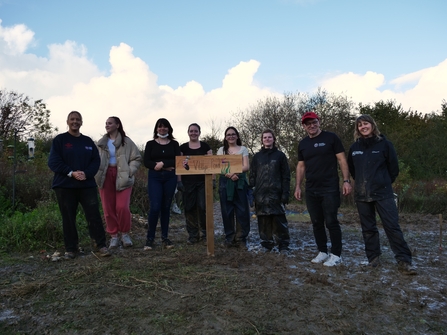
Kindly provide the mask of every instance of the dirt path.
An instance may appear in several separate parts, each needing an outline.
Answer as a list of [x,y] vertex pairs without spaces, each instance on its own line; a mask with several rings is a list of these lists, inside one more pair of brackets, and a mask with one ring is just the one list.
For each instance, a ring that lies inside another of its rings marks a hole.
[[135,246],[129,249],[120,249],[109,259],[96,258],[86,247],[86,255],[71,261],[52,262],[45,259],[45,254],[3,255],[0,264],[0,334],[287,334],[447,334],[447,282],[446,253],[439,251],[439,225],[437,216],[401,215],[401,225],[410,247],[414,250],[414,262],[419,272],[418,276],[404,276],[398,272],[387,241],[382,231],[382,267],[372,270],[361,265],[365,259],[357,215],[341,209],[344,246],[342,267],[330,268],[312,264],[310,260],[316,253],[311,227],[305,215],[291,216],[290,226],[292,241],[290,257],[276,253],[264,254],[259,247],[255,218],[252,222],[249,251],[226,249],[220,244],[223,240],[222,229],[217,206],[215,206],[215,226],[216,246],[215,257],[206,257],[206,247],[202,245],[188,246],[182,216],[174,215],[170,233],[176,249],[146,252],[142,250],[145,238],[144,222],[134,222],[132,236]]

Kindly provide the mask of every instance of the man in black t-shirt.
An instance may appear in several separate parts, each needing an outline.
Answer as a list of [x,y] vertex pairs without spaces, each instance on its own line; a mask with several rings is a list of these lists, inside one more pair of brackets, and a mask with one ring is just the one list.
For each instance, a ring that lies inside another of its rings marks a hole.
[[[301,184],[305,176],[305,193],[306,203],[311,219],[315,238],[319,253],[311,262],[316,263],[322,263],[326,266],[334,266],[341,263],[342,237],[340,225],[337,218],[340,201],[338,166],[339,164],[343,177],[343,195],[349,195],[352,190],[350,183],[348,167],[342,143],[337,135],[320,129],[319,117],[313,112],[306,112],[302,117],[302,124],[308,135],[298,145],[298,164],[296,170],[296,181],[295,198],[300,201],[302,200]],[[331,241],[331,252],[328,254],[327,237],[325,227],[328,229]]]

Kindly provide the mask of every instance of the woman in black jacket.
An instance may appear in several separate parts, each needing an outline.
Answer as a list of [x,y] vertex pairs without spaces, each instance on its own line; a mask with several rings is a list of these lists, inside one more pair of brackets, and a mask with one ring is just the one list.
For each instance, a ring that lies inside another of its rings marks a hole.
[[288,253],[290,240],[287,220],[285,214],[285,206],[288,202],[290,193],[290,171],[288,162],[285,154],[278,150],[275,144],[276,138],[272,130],[268,129],[261,134],[262,147],[260,151],[254,155],[250,169],[250,186],[254,188],[253,197],[254,195],[256,212],[258,220],[258,227],[261,240],[261,244],[267,252],[271,251],[275,245],[274,234],[277,238],[279,251],[284,254]]
[[381,134],[374,119],[368,115],[362,115],[356,118],[354,136],[355,141],[350,148],[348,162],[350,173],[355,181],[355,199],[361,223],[363,237],[365,245],[365,250],[370,266],[377,267],[380,263],[379,257],[381,253],[379,233],[376,220],[376,210],[381,220],[392,250],[398,263],[398,269],[405,274],[417,274],[412,265],[412,257],[411,252],[404,238],[398,222],[398,212],[394,197],[392,185],[399,173],[398,159],[393,144]]

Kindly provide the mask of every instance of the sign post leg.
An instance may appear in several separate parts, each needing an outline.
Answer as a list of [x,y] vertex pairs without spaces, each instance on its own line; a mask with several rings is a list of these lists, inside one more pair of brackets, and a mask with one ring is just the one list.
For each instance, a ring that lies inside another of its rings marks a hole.
[[207,252],[208,256],[214,256],[214,226],[213,203],[213,189],[212,174],[205,174],[205,189],[206,211],[206,228],[207,248]]

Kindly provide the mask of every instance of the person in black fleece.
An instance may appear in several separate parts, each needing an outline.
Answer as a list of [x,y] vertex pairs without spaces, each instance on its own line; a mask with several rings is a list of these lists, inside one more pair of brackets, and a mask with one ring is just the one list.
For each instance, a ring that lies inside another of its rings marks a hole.
[[52,187],[55,192],[62,217],[65,248],[65,258],[74,259],[80,250],[78,234],[76,226],[76,215],[79,202],[83,208],[88,225],[90,237],[94,240],[100,256],[110,256],[106,243],[105,231],[100,213],[97,186],[94,177],[98,170],[100,163],[100,159],[97,147],[91,138],[81,134],[80,129],[82,125],[82,115],[76,111],[72,111],[68,115],[67,119],[68,131],[58,135],[53,140],[48,163],[49,168],[54,172]]
[[355,142],[350,148],[348,156],[348,164],[350,173],[355,181],[354,191],[355,199],[360,218],[366,253],[370,267],[376,267],[380,265],[379,257],[381,253],[379,233],[376,220],[376,209],[381,220],[391,248],[398,263],[398,268],[402,273],[411,275],[416,274],[416,270],[412,267],[412,254],[405,240],[398,222],[398,212],[394,197],[392,185],[399,173],[398,159],[393,144],[385,136],[381,135],[376,123],[370,115],[362,115],[356,118],[354,136]]

